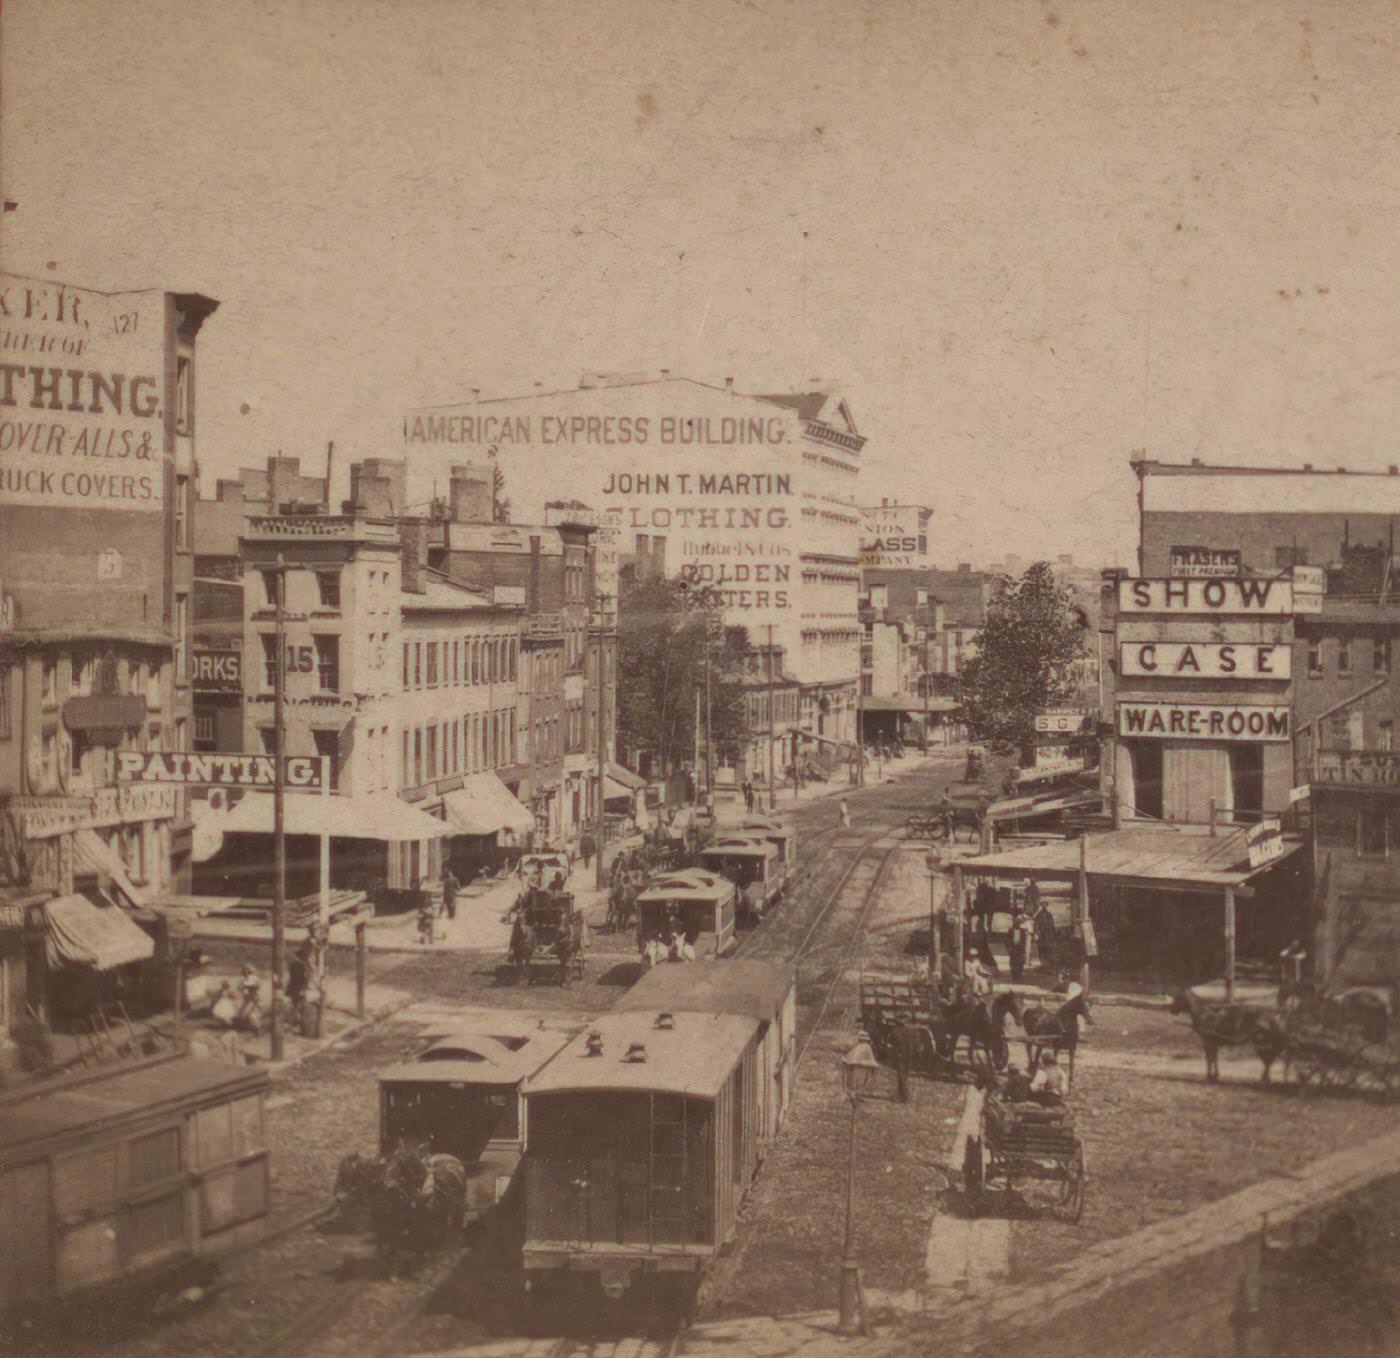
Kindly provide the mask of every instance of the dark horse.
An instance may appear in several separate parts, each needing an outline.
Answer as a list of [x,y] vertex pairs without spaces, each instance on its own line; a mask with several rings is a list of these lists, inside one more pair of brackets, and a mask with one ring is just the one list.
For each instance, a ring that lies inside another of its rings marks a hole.
[[609,893],[609,904],[606,927],[609,932],[624,932],[628,930],[634,917],[638,892],[633,883],[624,876],[615,880]]
[[1079,1039],[1079,1021],[1093,1022],[1087,995],[1081,992],[1053,1010],[1040,1006],[1030,1006],[1025,1009],[1021,1021],[1026,1035],[1025,1044],[1029,1071],[1033,1073],[1038,1066],[1042,1052],[1048,1047],[1057,1055],[1067,1051],[1069,1058],[1067,1081],[1072,1086],[1075,1054]]
[[1212,1003],[1203,1001],[1188,987],[1183,987],[1173,998],[1169,1008],[1171,1014],[1188,1013],[1194,1030],[1201,1040],[1206,1063],[1206,1080],[1211,1083],[1219,1079],[1218,1054],[1220,1047],[1250,1043],[1263,1064],[1261,1083],[1269,1083],[1271,1065],[1285,1050],[1284,1034],[1277,1016],[1272,1012],[1241,1004]]
[[[997,1068],[1005,1067],[1008,1056],[1008,1046],[1005,1035],[1005,1020],[1009,1013],[1018,1023],[1022,1021],[1022,999],[1015,991],[1006,991],[994,996],[969,996],[953,1004],[939,1006],[943,1013],[932,1020],[936,1030],[941,1023],[943,1031],[951,1037],[951,1052],[955,1054],[958,1041],[966,1036],[970,1063],[975,1065],[979,1049],[986,1054],[989,1064]],[[936,1043],[940,1034],[935,1030]]]
[[517,914],[513,922],[508,954],[509,965],[519,974],[523,974],[528,967],[536,945],[535,931],[525,920],[522,914]]
[[461,1160],[449,1154],[433,1153],[425,1143],[398,1144],[388,1156],[372,1159],[351,1154],[339,1166],[335,1188],[336,1197],[346,1215],[367,1215],[373,1227],[379,1256],[390,1276],[396,1276],[400,1262],[406,1259],[412,1264],[430,1251],[442,1248],[462,1226],[465,1214],[466,1169]]

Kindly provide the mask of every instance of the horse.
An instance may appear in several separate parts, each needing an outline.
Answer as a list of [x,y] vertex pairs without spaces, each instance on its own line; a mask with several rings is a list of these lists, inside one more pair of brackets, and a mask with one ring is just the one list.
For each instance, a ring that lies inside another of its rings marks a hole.
[[576,912],[559,934],[552,946],[552,950],[559,963],[560,973],[560,985],[568,986],[575,961],[584,950],[582,917]]
[[396,1146],[384,1162],[382,1185],[377,1194],[376,1232],[380,1253],[393,1277],[398,1256],[421,1257],[425,1252],[445,1246],[453,1232],[461,1229],[465,1215],[466,1170],[461,1160],[449,1154],[431,1152],[426,1143],[406,1143]]
[[1018,1023],[1022,1022],[1023,1007],[1020,995],[1013,991],[1005,991],[995,996],[974,997],[957,1006],[954,1018],[954,1044],[960,1036],[968,1038],[969,1060],[975,1065],[978,1048],[984,1049],[990,1065],[1004,1064],[1007,1058],[1007,1044],[1005,1036],[1005,1020],[1009,1013]]
[[1079,1019],[1093,1023],[1087,995],[1082,992],[1053,1010],[1040,1006],[1026,1007],[1020,1021],[1026,1034],[1025,1043],[1028,1070],[1034,1073],[1044,1050],[1049,1046],[1057,1056],[1063,1051],[1069,1054],[1067,1081],[1072,1087],[1075,1055],[1079,1039]]
[[1188,1013],[1194,1030],[1201,1040],[1206,1064],[1206,1080],[1211,1083],[1219,1080],[1218,1052],[1221,1047],[1251,1043],[1262,1064],[1261,1083],[1269,1084],[1271,1064],[1285,1051],[1284,1035],[1277,1016],[1247,1005],[1203,1002],[1189,987],[1183,987],[1172,999],[1168,1012],[1172,1014]]
[[625,932],[629,929],[635,914],[637,892],[634,886],[624,878],[619,878],[613,885],[609,897],[609,906],[606,927],[610,932]]

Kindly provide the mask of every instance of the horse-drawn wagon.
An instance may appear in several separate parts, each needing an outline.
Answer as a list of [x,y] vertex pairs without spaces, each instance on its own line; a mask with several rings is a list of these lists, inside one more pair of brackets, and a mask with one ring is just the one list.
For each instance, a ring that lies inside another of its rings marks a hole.
[[575,906],[573,893],[529,888],[506,915],[512,926],[507,959],[518,981],[529,982],[541,975],[556,975],[562,985],[583,977],[588,940],[583,912]]
[[1083,1144],[1076,1134],[1072,1110],[1064,1104],[1044,1104],[1033,1099],[1013,1100],[1003,1091],[993,1089],[984,1094],[978,1114],[976,1135],[969,1134],[965,1142],[963,1172],[965,1190],[976,1201],[982,1190],[999,1178],[1010,1192],[1019,1182],[1042,1181],[1059,1184],[1059,1205],[1067,1209],[1070,1219],[1077,1224],[1082,1218],[1085,1194],[1086,1165]]
[[976,1064],[980,1053],[996,1070],[1004,1069],[1009,1059],[1009,1043],[1004,1029],[1007,1017],[1021,1021],[1021,998],[1013,991],[975,996],[961,980],[948,972],[933,982],[926,976],[861,976],[861,1022],[879,1059],[890,1063],[905,1076],[911,1069],[930,1074],[951,1069],[961,1039],[967,1038],[968,1060]]

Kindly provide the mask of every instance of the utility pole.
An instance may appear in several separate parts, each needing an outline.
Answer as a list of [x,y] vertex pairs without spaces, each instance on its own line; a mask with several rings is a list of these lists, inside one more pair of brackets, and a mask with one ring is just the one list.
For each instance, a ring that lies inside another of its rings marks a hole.
[[775,774],[775,762],[774,661],[774,633],[773,624],[768,624],[768,758],[769,810],[775,809],[777,802]]
[[606,614],[604,605],[606,596],[596,595],[598,601],[597,660],[597,780],[595,810],[595,885],[600,891],[606,886],[607,878],[604,870],[603,853],[605,841],[605,820],[604,805],[606,766],[606,736],[607,726],[605,696],[606,647],[605,624]]
[[707,629],[705,652],[705,741],[707,801],[709,813],[713,816],[715,804],[714,793],[714,765],[712,733],[711,682],[710,642]]
[[283,555],[278,552],[276,568],[275,662],[274,678],[274,892],[272,918],[272,942],[270,1020],[270,1059],[279,1062],[284,1056],[283,1038],[278,1003],[283,967],[286,876],[286,853],[284,811],[284,770],[285,628],[285,568]]
[[863,703],[863,654],[864,624],[858,621],[857,634],[857,658],[855,722],[856,770],[856,786],[864,786],[864,751],[862,731]]

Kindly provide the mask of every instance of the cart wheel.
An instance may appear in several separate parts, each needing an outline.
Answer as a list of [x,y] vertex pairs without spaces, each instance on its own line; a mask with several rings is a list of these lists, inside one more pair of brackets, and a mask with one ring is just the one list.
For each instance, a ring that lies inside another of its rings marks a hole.
[[1084,1207],[1086,1170],[1084,1153],[1082,1143],[1076,1142],[1074,1155],[1061,1190],[1061,1205],[1068,1207],[1071,1221],[1077,1225],[1081,1221]]
[[983,1144],[981,1138],[969,1138],[965,1142],[963,1169],[964,1191],[971,1196],[980,1193],[985,1183],[983,1159]]

